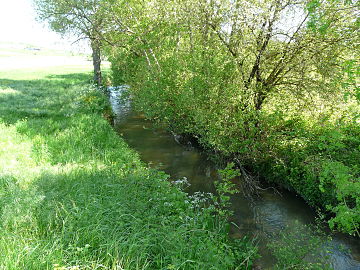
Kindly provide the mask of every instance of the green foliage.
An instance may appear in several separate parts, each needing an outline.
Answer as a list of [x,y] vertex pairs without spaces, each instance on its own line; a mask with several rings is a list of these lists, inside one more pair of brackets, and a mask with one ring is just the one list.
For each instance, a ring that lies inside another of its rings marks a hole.
[[[273,240],[268,245],[276,259],[277,262],[274,268],[275,269],[316,270],[332,269],[327,261],[330,251],[327,250],[327,245],[331,239],[320,233],[317,229],[313,229],[309,227],[295,223],[290,230],[288,226]],[[323,254],[319,262],[319,254]],[[292,228],[295,226],[296,229]]]
[[78,106],[78,111],[80,111],[86,113],[97,113],[99,114],[104,112],[105,111],[111,111],[111,108],[108,100],[106,94],[106,89],[87,85],[79,94],[76,99],[76,103]]
[[360,159],[360,142],[359,129],[358,125],[349,124],[340,128],[327,128],[304,130],[298,129],[294,137],[284,142],[276,148],[277,154],[276,158],[272,157],[256,166],[257,169],[267,176],[269,181],[280,184],[298,192],[312,207],[319,207],[329,212],[329,223],[331,228],[352,234],[358,234],[359,228],[359,215],[358,186],[360,173],[357,161]]
[[[356,60],[352,59],[343,62],[343,71],[345,75],[345,77],[343,81],[342,82],[342,87],[344,88],[345,92],[345,98],[347,98],[350,96],[355,96],[355,97],[359,103],[360,99],[360,88],[357,81],[360,75],[360,67],[359,63]],[[356,116],[359,117],[359,115]]]
[[[328,212],[332,227],[353,234],[358,231],[358,203],[344,190],[345,186],[357,194],[359,147],[359,122],[360,108],[357,100],[358,90],[358,55],[356,6],[336,1],[257,1],[244,2],[238,1],[185,1],[178,3],[160,0],[143,2],[131,1],[126,4],[116,0],[110,15],[117,19],[120,31],[110,31],[106,37],[120,46],[109,46],[105,50],[112,64],[114,82],[130,84],[137,108],[150,118],[164,123],[177,133],[189,134],[197,138],[202,145],[227,158],[235,158],[272,182],[298,192],[310,205]],[[340,163],[339,172],[328,173],[325,165],[329,162]],[[337,185],[337,181],[347,183]],[[348,168],[341,171],[341,166]],[[293,25],[284,22],[292,21]]]
[[227,209],[231,206],[230,203],[230,197],[229,195],[235,194],[239,192],[236,188],[236,185],[232,182],[230,181],[232,180],[236,177],[240,176],[240,174],[239,170],[235,169],[234,168],[234,163],[228,163],[225,169],[221,170],[219,170],[219,173],[221,178],[222,179],[215,182],[216,189],[218,193],[218,199],[220,207],[219,214],[224,216],[227,217],[231,217],[231,212]]
[[166,181],[168,177],[162,172],[149,169],[141,162],[137,153],[130,149],[101,116],[102,112],[108,105],[103,94],[81,83],[88,78],[88,74],[76,73],[72,71],[58,70],[56,75],[38,71],[26,79],[27,72],[1,73],[0,86],[0,228],[0,269],[8,270],[17,269],[209,269],[249,269],[256,250],[248,239],[233,241],[228,238],[226,219],[214,217],[212,208],[195,206],[186,194]]
[[101,19],[102,14],[101,14],[100,10],[102,6],[102,0],[88,0],[84,1],[70,0],[34,0],[34,3],[37,14],[39,20],[48,22],[51,29],[62,34],[72,34],[79,37],[96,38],[95,35],[100,34],[95,32],[101,30],[103,18]]
[[330,227],[332,228],[336,227],[342,231],[351,233],[360,236],[360,188],[360,177],[355,177],[352,173],[349,167],[345,166],[342,162],[338,162],[329,161],[324,163],[320,176],[320,190],[323,192],[329,191],[324,188],[324,185],[330,185],[336,189],[335,195],[338,202],[332,205],[327,205],[328,209],[337,215],[329,221]]

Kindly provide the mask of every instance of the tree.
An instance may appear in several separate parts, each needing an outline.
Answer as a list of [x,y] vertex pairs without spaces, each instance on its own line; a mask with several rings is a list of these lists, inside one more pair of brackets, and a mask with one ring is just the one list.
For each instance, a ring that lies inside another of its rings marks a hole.
[[103,15],[103,0],[34,0],[36,12],[37,12],[39,21],[46,21],[52,30],[62,34],[71,34],[77,37],[79,39],[88,39],[92,50],[92,56],[94,71],[94,80],[96,84],[100,85],[102,84],[101,63],[101,56],[102,36],[105,25],[105,19]]
[[[349,28],[349,23],[357,17],[355,6],[345,6],[338,2],[325,1],[320,5],[318,0],[308,1],[280,0],[260,1],[226,1],[211,1],[202,7],[203,20],[217,36],[220,44],[228,53],[229,57],[235,61],[239,72],[241,88],[252,94],[252,106],[257,110],[261,110],[265,100],[275,91],[301,92],[305,93],[310,90],[320,93],[333,88],[330,84],[330,80],[339,74],[339,60],[347,56],[343,54],[350,50],[353,45],[350,41],[355,39],[356,32],[354,28]],[[322,23],[316,24],[315,16],[321,18]]]

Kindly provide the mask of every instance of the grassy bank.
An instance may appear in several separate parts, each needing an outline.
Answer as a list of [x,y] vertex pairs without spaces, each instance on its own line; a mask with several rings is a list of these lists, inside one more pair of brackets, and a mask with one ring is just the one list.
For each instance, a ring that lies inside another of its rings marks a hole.
[[0,269],[8,270],[15,269],[137,269],[249,269],[255,249],[244,240],[234,242],[229,240],[226,233],[226,221],[214,218],[210,209],[204,209],[197,205],[184,193],[167,181],[167,176],[162,172],[149,169],[141,162],[137,153],[130,149],[126,144],[112,129],[102,115],[108,105],[104,97],[88,85],[89,74],[74,66],[70,68],[50,68],[46,70],[17,70],[0,73],[0,231]]

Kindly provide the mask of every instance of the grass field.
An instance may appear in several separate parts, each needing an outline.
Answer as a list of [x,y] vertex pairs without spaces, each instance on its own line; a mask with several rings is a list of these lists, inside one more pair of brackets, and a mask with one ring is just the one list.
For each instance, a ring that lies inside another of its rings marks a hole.
[[10,70],[3,66],[0,70],[0,270],[79,269],[249,269],[256,250],[246,239],[235,242],[229,240],[226,232],[227,222],[214,217],[210,208],[202,208],[191,201],[187,195],[166,181],[167,177],[163,172],[149,169],[140,161],[139,157],[112,129],[102,115],[108,108],[108,102],[99,91],[90,86],[91,70],[88,65],[51,66],[26,69],[31,63],[24,63]]

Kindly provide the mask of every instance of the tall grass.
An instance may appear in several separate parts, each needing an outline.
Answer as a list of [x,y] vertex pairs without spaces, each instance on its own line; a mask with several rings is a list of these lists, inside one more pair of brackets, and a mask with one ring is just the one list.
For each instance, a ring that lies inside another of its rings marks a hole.
[[79,70],[62,68],[54,69],[0,73],[0,266],[0,270],[37,269],[229,269],[249,269],[255,249],[246,239],[237,242],[227,239],[227,221],[214,217],[211,209],[198,207],[181,191],[165,180],[169,177],[162,172],[147,168],[140,160],[138,154],[129,148],[123,140],[111,128],[101,114],[108,109],[107,101],[100,93],[86,84],[90,75]]

